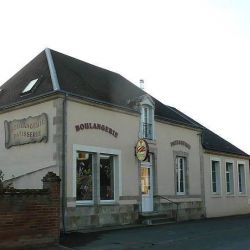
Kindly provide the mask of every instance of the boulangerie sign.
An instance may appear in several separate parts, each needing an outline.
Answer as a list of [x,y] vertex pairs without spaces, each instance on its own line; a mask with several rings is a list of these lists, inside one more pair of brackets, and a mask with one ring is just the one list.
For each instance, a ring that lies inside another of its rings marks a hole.
[[47,114],[43,113],[43,114],[37,116],[25,118],[23,119],[10,121],[6,121],[4,122],[5,130],[5,148],[9,148],[13,146],[21,145],[30,143],[41,142],[47,142],[48,138],[48,119]]
[[149,148],[148,144],[145,140],[141,139],[139,139],[136,145],[135,150],[136,156],[139,161],[144,161],[147,157],[149,152]]
[[113,129],[105,125],[99,123],[95,123],[89,122],[88,123],[84,123],[78,124],[75,126],[76,132],[80,131],[81,130],[100,130],[105,132],[108,133],[116,138],[118,137],[118,132],[117,132]]

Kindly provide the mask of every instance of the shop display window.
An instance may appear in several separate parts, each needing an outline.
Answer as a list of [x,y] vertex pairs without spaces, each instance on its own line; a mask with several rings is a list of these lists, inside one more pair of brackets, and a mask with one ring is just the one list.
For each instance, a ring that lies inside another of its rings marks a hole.
[[93,167],[93,156],[91,153],[85,152],[78,152],[77,165],[77,200],[84,201],[91,201],[93,198],[93,179],[92,175]]
[[113,156],[109,155],[101,155],[100,158],[100,199],[103,200],[113,200],[114,198],[114,172],[113,165],[114,159],[113,161]]
[[119,161],[118,155],[106,153],[104,148],[103,152],[94,151],[92,147],[89,149],[93,151],[78,150],[74,152],[76,152],[74,176],[76,177],[74,184],[76,188],[75,189],[76,200],[78,204],[96,204],[114,202],[115,198],[115,185],[119,182],[115,177],[119,178],[117,174]]

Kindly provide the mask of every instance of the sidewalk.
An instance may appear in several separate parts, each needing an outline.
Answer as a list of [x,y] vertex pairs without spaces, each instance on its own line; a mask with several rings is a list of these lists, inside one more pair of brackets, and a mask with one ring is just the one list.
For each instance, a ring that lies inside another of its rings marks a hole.
[[[175,224],[141,227],[106,231],[85,233],[79,232],[75,232],[64,235],[61,240],[61,245],[68,247],[72,249],[85,250],[134,250],[138,249],[149,250],[174,249],[197,250],[217,249],[222,250],[227,250],[250,249],[250,239],[249,235],[250,227],[250,215],[243,216],[222,218],[198,220]],[[64,248],[56,248],[62,250]]]
[[50,246],[51,247],[46,247],[36,248],[36,250],[71,250],[74,248],[70,248],[59,244],[58,245]]

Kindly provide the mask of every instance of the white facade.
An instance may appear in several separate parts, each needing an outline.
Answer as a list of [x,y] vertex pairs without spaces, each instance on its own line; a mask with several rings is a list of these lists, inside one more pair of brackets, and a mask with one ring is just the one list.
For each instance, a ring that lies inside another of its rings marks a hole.
[[[249,194],[250,190],[249,177],[249,159],[245,158],[240,158],[233,156],[227,155],[219,155],[204,153],[204,164],[205,186],[205,201],[206,213],[207,217],[211,217],[226,216],[238,214],[245,214],[250,212],[250,198]],[[218,162],[218,171],[214,175],[214,179],[212,172],[212,162]],[[230,162],[230,166],[232,166],[232,172],[227,170],[226,164]],[[242,166],[244,172],[239,174],[239,167]],[[215,185],[217,181],[217,191],[213,190]]]
[[[249,158],[243,157],[204,152],[201,145],[201,130],[177,125],[158,120],[153,120],[153,135],[152,140],[147,140],[149,147],[150,159],[144,162],[139,162],[135,156],[135,144],[142,135],[142,124],[143,119],[139,113],[116,109],[106,106],[89,103],[70,98],[64,100],[64,107],[62,98],[57,97],[53,100],[44,100],[44,102],[32,103],[0,114],[2,121],[10,121],[35,116],[46,112],[48,119],[48,142],[33,143],[5,148],[4,143],[0,145],[1,168],[6,178],[11,180],[15,188],[41,188],[41,179],[47,171],[52,171],[60,175],[63,180],[62,187],[65,205],[65,211],[66,229],[71,230],[88,227],[116,224],[134,223],[140,213],[157,211],[161,212],[169,210],[169,200],[179,203],[179,218],[184,220],[192,218],[224,216],[249,213],[250,206],[249,201],[250,188],[249,179]],[[82,200],[79,197],[78,174],[79,154],[87,154],[91,155],[91,172],[88,186],[91,190],[91,196]],[[108,186],[103,188],[101,166],[108,158],[112,168]],[[3,122],[0,128],[1,142],[5,141],[5,132]],[[105,193],[108,187],[111,195],[105,199]],[[65,136],[63,139],[63,120],[65,127]],[[99,213],[95,212],[97,207],[102,208]],[[120,211],[124,211],[123,217],[119,217]],[[65,161],[65,170],[62,162]]]
[[[56,100],[52,100],[41,103],[34,104],[16,109],[9,110],[0,114],[1,119],[0,130],[0,139],[2,143],[0,145],[0,153],[1,165],[0,169],[3,171],[5,180],[12,179],[15,188],[41,188],[42,184],[41,180],[45,173],[52,171],[59,175],[59,170],[56,157],[57,151],[57,145],[54,139],[56,133],[56,125],[53,124],[53,120],[56,116]],[[46,112],[48,119],[48,142],[34,143],[17,146],[13,146],[9,148],[5,148],[5,134],[4,121],[12,121],[36,116],[41,114]]]

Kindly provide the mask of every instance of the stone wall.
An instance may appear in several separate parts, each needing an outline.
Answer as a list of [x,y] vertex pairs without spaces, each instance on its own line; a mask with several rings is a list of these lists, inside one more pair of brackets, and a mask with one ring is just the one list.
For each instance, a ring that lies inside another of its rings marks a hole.
[[159,203],[159,202],[155,204],[156,210],[157,211],[161,213],[164,213],[170,217],[176,217],[177,215],[177,220],[180,221],[184,221],[198,219],[204,218],[204,210],[203,203],[200,201],[185,201],[187,202],[181,201],[183,202],[176,202],[178,205],[178,209],[177,211],[177,207],[175,204],[167,203],[168,202],[163,203]]
[[98,227],[111,226],[134,224],[138,222],[138,205],[113,205],[104,205],[84,206],[80,206],[69,208],[67,208],[66,227],[68,231],[82,229],[94,228]]
[[50,245],[59,242],[60,231],[60,227],[59,223],[60,219],[60,211],[59,207],[60,203],[60,178],[50,171],[43,179],[43,189],[10,189],[6,190],[2,189],[0,191],[0,249],[32,249],[32,247],[37,246]]

